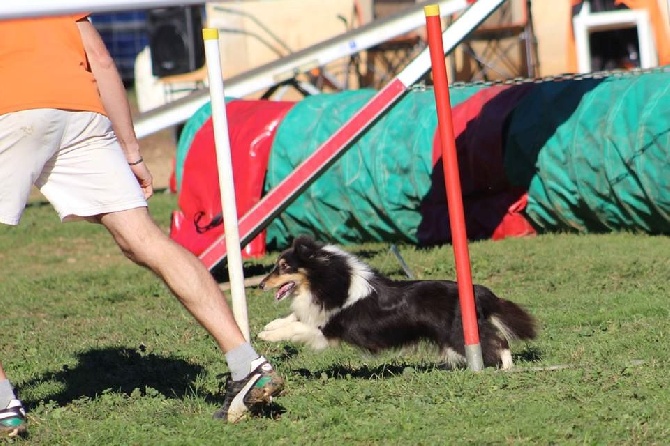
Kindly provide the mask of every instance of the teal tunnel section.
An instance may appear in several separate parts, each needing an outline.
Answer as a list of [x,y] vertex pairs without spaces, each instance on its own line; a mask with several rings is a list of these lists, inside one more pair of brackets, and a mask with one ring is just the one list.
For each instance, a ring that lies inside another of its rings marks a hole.
[[[650,73],[630,72],[600,78],[559,80],[517,85],[469,85],[450,89],[468,236],[497,238],[490,231],[512,211],[533,226],[525,233],[562,231],[595,232],[621,230],[670,235],[670,75],[668,67]],[[285,248],[296,235],[308,233],[322,240],[345,244],[371,241],[448,243],[449,226],[436,130],[435,97],[432,89],[412,89],[369,128],[333,165],[267,226],[266,241],[271,248]],[[361,90],[308,97],[294,104],[277,124],[267,165],[262,194],[274,188],[375,95],[375,90]],[[212,115],[209,105],[202,107],[186,125],[177,149],[176,177],[180,185],[185,175],[210,175],[216,178],[215,165],[199,165],[189,173],[182,170],[195,135]],[[220,212],[220,203],[215,199],[202,210],[212,216]],[[266,105],[258,101],[260,117]],[[514,229],[507,233],[520,235],[525,232]]]
[[633,72],[595,79],[541,83],[520,102],[510,117],[505,147],[505,169],[510,182],[528,190],[526,216],[539,232],[569,231],[576,232],[602,232],[618,230],[670,235],[670,75],[665,68],[655,72],[641,74]]
[[[367,241],[394,241],[416,243],[418,229],[421,219],[418,205],[431,187],[434,139],[437,123],[434,93],[432,89],[410,91],[355,142],[352,147],[268,226],[266,240],[268,245],[279,248],[287,246],[295,235],[308,233],[320,239],[345,244]],[[372,98],[376,92],[371,90],[358,90],[329,95],[320,95],[304,98],[289,111],[278,129],[272,147],[264,189],[266,193],[278,184]],[[459,104],[481,90],[484,86],[470,86],[451,90],[452,105]]]

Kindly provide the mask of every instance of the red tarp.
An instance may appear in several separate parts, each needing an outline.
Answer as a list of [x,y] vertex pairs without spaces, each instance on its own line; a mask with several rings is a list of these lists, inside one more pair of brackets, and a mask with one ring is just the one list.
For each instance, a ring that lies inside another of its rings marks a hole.
[[[195,254],[198,255],[225,232],[222,223],[210,228],[206,228],[222,210],[212,121],[211,116],[197,132],[189,149],[184,163],[181,190],[178,198],[179,210],[173,213],[170,237]],[[260,200],[271,147],[277,127],[294,102],[253,100],[235,100],[226,104],[231,150],[231,154],[238,219]],[[263,231],[243,249],[243,257],[257,257],[265,254],[265,234]]]

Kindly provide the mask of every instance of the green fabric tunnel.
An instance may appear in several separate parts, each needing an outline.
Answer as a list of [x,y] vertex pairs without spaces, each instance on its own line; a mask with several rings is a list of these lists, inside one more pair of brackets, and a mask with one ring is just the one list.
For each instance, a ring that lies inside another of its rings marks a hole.
[[505,154],[505,168],[509,179],[517,185],[528,189],[528,203],[525,213],[539,231],[562,231],[595,232],[618,230],[636,231],[654,234],[670,234],[670,76],[663,71],[644,74],[622,74],[605,78],[542,83],[521,101],[511,116]]
[[[466,141],[474,135],[491,131],[490,139],[501,139],[504,181],[527,193],[526,218],[538,232],[570,231],[593,232],[620,230],[670,235],[670,78],[665,67],[650,73],[623,73],[597,79],[550,81],[508,89],[517,98],[503,117],[492,101],[504,101],[505,95],[491,95],[489,103],[471,107],[481,115],[466,118],[480,121],[466,135]],[[416,243],[421,216],[419,206],[431,187],[434,164],[434,140],[437,123],[433,90],[412,89],[354,143],[352,147],[267,227],[267,243],[275,247],[285,247],[296,234],[308,233],[318,238],[344,244],[374,241]],[[371,89],[310,96],[293,105],[276,129],[265,177],[264,194],[273,188],[337,130],[375,94]],[[184,173],[183,166],[194,135],[211,115],[210,104],[205,104],[187,123],[177,148],[176,177],[179,185]],[[485,98],[486,85],[470,85],[450,89],[452,106],[467,106]],[[468,166],[470,179],[482,177],[488,167],[486,157],[472,156]],[[488,139],[482,137],[477,144],[468,146],[466,155],[476,155]],[[499,132],[487,129],[486,122],[505,120]],[[480,214],[492,211],[485,202],[477,209]]]

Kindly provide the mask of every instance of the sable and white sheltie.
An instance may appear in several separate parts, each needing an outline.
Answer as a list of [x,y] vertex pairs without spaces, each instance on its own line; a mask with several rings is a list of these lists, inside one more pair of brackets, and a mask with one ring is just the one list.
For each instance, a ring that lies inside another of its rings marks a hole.
[[[397,281],[383,276],[354,256],[333,245],[324,245],[306,236],[299,236],[294,241],[292,247],[281,253],[271,272],[260,282],[260,289],[278,288],[275,297],[277,301],[292,297],[291,315],[275,320],[265,326],[259,337],[267,341],[289,341],[305,343],[315,349],[322,349],[342,341],[373,353],[394,348],[411,347],[423,339],[437,346],[442,360],[452,367],[463,366],[466,362],[462,323],[456,282],[445,280],[419,280]],[[511,301],[499,298],[490,289],[476,284],[474,289],[481,347],[484,365],[507,369],[513,365],[508,341],[534,339],[536,335],[535,321],[524,309]]]

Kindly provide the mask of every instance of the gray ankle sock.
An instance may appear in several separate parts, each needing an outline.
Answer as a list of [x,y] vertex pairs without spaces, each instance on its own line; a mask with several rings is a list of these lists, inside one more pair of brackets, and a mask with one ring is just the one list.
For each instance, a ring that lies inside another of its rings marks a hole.
[[245,343],[228,352],[225,355],[231,374],[233,380],[238,381],[246,377],[251,371],[251,363],[260,356],[258,354],[249,343]]
[[12,399],[16,399],[16,397],[11,384],[8,379],[3,379],[5,380],[0,380],[0,409],[3,409],[7,407]]

